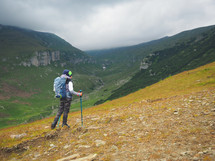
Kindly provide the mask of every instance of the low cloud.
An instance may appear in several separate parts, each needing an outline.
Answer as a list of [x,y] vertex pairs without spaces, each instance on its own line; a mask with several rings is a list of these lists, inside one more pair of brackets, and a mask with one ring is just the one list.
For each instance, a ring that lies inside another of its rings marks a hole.
[[215,10],[215,1],[211,0],[166,0],[162,1],[158,0],[112,0],[108,1],[94,0],[88,1],[90,0],[45,0],[47,1],[39,0],[30,1],[32,0],[0,0],[0,24],[11,25],[46,32],[52,32],[63,38],[74,46],[83,50],[106,48],[121,46],[132,45],[160,38],[166,36],[170,36],[179,32],[190,29],[214,24]]

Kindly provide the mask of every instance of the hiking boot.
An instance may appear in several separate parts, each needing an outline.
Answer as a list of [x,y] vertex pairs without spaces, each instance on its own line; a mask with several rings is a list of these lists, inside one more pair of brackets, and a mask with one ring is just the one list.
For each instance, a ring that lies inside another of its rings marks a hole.
[[71,127],[67,124],[62,124],[62,128],[64,125],[67,126],[69,128]]
[[56,124],[54,123],[51,124],[51,129],[54,129],[56,126]]

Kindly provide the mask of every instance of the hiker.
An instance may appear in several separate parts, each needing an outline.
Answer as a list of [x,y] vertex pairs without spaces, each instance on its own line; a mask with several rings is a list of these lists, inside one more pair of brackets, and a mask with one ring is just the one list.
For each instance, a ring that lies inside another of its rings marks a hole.
[[[75,92],[73,88],[73,84],[71,80],[72,78],[72,72],[66,69],[63,72],[62,76],[61,74],[61,79],[62,77],[66,78],[66,97],[64,98],[60,98],[60,103],[58,112],[52,124],[51,125],[51,129],[54,129],[55,128],[59,118],[60,117],[62,113],[64,113],[63,116],[63,121],[62,128],[64,125],[67,126],[68,128],[70,127],[67,123],[68,114],[70,109],[70,105],[72,100],[72,94],[74,94],[78,96],[82,96],[82,91],[81,93],[77,92]],[[54,92],[55,90],[55,85],[54,87]]]

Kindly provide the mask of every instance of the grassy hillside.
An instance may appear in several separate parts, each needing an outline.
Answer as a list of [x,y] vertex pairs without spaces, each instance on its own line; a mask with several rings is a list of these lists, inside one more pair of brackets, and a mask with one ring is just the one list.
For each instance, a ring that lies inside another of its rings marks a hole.
[[[133,46],[101,50],[85,51],[95,59],[97,64],[99,68],[106,67],[105,70],[99,70],[94,73],[103,80],[104,86],[99,90],[106,94],[105,96],[100,98],[100,99],[96,104],[102,103],[108,100],[112,100],[126,95],[139,89],[147,86],[157,82],[169,76],[185,70],[193,69],[201,65],[206,64],[215,60],[214,51],[214,34],[215,26],[203,27],[187,31],[182,32],[176,35],[170,37],[166,37],[156,40],[149,42],[139,44]],[[141,63],[146,63],[148,67],[146,70],[140,70],[141,66]]]
[[70,113],[68,123],[72,125],[70,129],[64,128],[50,129],[51,122],[53,121],[53,117],[27,124],[0,130],[1,148],[0,155],[3,160],[55,160],[67,157],[76,154],[76,158],[81,158],[93,155],[95,160],[211,160],[215,157],[214,148],[214,135],[215,131],[214,127],[215,103],[215,62],[192,70],[183,72],[165,79],[151,86],[145,88],[121,98],[87,109],[83,110],[84,120],[84,127],[80,128],[80,112]]
[[[75,90],[77,91],[81,89],[87,94],[99,86],[99,78],[93,75],[92,70],[97,68],[93,64],[92,59],[82,51],[74,47],[64,40],[53,34],[34,31],[10,26],[6,26],[0,25],[0,76],[1,74],[0,81],[0,128],[11,126],[43,118],[49,116],[58,106],[59,100],[54,99],[53,86],[53,79],[62,74],[63,69],[70,69],[73,73],[73,79]],[[36,57],[42,61],[46,58],[51,59],[50,55],[42,57],[44,51],[44,54],[54,52],[59,53],[60,60],[52,61],[49,64],[36,66],[31,64],[29,63],[32,58],[36,52],[41,52],[42,54]],[[30,64],[24,66],[22,62],[26,62]]]
[[[146,68],[139,71],[126,83],[122,86],[116,90],[114,90],[112,94],[107,100],[114,99],[119,97],[124,96],[139,89],[143,88],[159,81],[167,77],[178,73],[187,70],[193,69],[199,66],[215,61],[215,27],[209,27],[207,32],[200,33],[206,29],[204,28],[199,29],[200,34],[196,32],[196,30],[189,32],[184,32],[175,36],[169,39],[172,40],[177,39],[178,41],[174,46],[152,52],[151,54],[145,57],[142,61],[144,64],[148,64]],[[187,40],[186,37],[190,37]],[[160,42],[160,45],[164,43]]]

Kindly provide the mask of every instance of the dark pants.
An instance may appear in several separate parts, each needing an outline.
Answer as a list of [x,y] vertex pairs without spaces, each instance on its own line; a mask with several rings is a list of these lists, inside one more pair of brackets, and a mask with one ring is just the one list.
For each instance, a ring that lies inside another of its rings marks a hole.
[[61,113],[65,113],[63,115],[63,124],[67,124],[68,113],[69,113],[71,103],[72,99],[71,98],[68,98],[64,99],[60,99],[60,104],[58,112],[55,118],[53,123],[55,127],[57,123],[59,119],[59,117],[63,114]]

